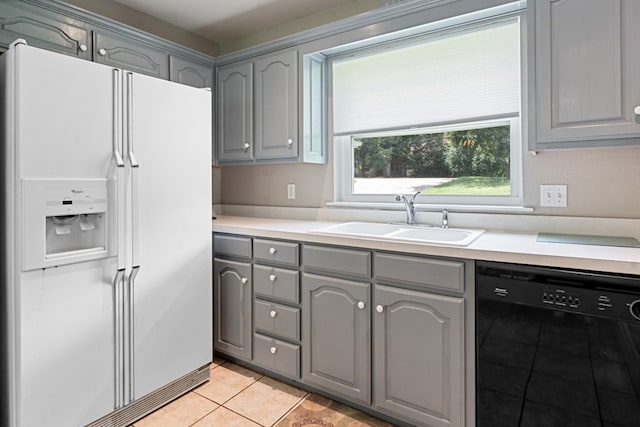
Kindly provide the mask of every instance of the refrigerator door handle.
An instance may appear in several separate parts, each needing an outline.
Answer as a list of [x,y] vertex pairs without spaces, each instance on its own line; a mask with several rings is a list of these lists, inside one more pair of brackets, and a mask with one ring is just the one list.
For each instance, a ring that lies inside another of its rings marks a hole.
[[117,167],[122,168],[125,166],[124,160],[121,151],[122,139],[121,141],[122,123],[122,114],[121,109],[122,101],[121,78],[119,69],[113,69],[113,151],[115,162]]
[[113,283],[113,292],[115,313],[114,318],[115,369],[114,376],[115,389],[114,402],[114,407],[117,409],[124,405],[123,391],[124,386],[123,381],[124,381],[123,350],[122,346],[123,322],[124,322],[123,315],[123,289],[125,268],[117,270]]
[[131,230],[132,234],[131,261],[133,268],[139,266],[138,260],[139,248],[139,238],[138,233],[139,227],[139,196],[138,192],[139,188],[139,164],[134,153],[133,134],[133,73],[127,72],[126,76],[127,108],[127,151],[129,160],[131,167]]
[[135,354],[134,339],[134,294],[135,280],[140,270],[140,266],[133,266],[127,280],[128,283],[126,291],[127,295],[127,314],[127,328],[127,351],[126,355],[128,359],[125,370],[125,374],[127,378],[126,384],[126,393],[127,391],[126,402],[129,403],[135,399],[135,389],[134,372],[135,368],[134,359]]
[[137,168],[139,165],[135,156],[133,145],[133,73],[127,72],[126,76],[127,94],[127,147],[128,155],[130,162],[132,168]]

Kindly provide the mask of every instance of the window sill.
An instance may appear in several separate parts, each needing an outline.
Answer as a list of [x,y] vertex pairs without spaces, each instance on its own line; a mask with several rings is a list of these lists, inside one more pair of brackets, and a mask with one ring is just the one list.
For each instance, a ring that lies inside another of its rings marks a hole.
[[[523,214],[529,214],[534,212],[533,207],[517,206],[472,205],[427,204],[415,204],[416,212],[432,212],[440,211],[445,208],[452,212],[477,213]],[[345,209],[389,210],[405,211],[404,204],[400,203],[360,202],[326,202],[326,208]]]

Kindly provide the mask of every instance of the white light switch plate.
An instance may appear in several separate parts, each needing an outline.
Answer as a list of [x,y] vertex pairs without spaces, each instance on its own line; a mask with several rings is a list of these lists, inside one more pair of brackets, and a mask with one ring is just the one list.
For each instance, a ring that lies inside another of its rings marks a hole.
[[287,185],[287,198],[290,199],[294,199],[296,198],[295,193],[295,185],[294,183],[290,183],[288,184]]
[[540,185],[540,205],[543,207],[567,207],[567,185]]

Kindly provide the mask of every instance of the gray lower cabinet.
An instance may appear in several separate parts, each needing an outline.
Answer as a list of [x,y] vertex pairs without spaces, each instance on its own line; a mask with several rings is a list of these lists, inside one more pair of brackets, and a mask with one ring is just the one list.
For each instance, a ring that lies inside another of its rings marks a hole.
[[214,346],[216,351],[247,360],[252,360],[252,271],[250,262],[241,262],[216,258],[214,262],[214,310],[215,314],[214,325]]
[[303,338],[303,382],[358,403],[366,405],[370,405],[371,389],[371,352],[370,329],[370,284],[333,278],[304,273],[302,281]]
[[444,296],[376,284],[374,288],[374,379],[374,405],[376,409],[416,425],[439,427],[465,426],[465,390],[464,299]]

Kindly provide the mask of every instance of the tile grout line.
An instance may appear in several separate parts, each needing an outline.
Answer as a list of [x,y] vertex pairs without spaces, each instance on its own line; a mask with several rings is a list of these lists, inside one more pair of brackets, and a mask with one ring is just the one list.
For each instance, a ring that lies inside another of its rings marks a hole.
[[310,396],[310,392],[305,392],[305,395],[297,402],[284,414],[271,425],[271,427],[275,426],[284,419],[296,409]]

